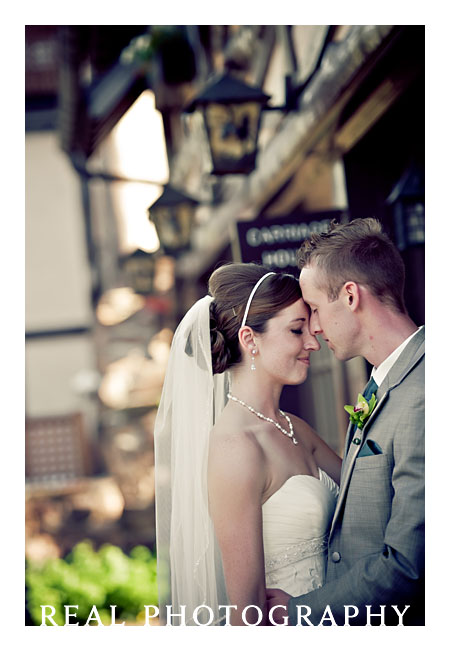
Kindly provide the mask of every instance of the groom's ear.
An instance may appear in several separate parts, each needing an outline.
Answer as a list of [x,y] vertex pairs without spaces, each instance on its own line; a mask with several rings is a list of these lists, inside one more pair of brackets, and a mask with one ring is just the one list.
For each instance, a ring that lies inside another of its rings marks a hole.
[[347,281],[343,287],[343,294],[345,302],[351,311],[355,311],[358,307],[360,303],[360,289],[357,283],[351,281]]

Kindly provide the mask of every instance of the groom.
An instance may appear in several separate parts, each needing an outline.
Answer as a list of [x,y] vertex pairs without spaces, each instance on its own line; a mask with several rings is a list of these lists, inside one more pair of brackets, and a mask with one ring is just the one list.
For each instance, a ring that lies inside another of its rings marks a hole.
[[[367,400],[374,394],[377,400],[373,411],[364,419],[367,408],[363,404],[361,428],[349,425],[345,444],[339,495],[329,537],[326,583],[320,588],[302,596],[292,596],[280,590],[268,590],[268,610],[279,604],[288,607],[289,625],[381,625],[399,625],[398,612],[404,612],[403,624],[424,626],[424,329],[416,326],[407,314],[403,300],[404,266],[400,254],[388,237],[382,233],[380,223],[372,218],[355,220],[343,225],[332,225],[328,233],[313,235],[299,250],[300,283],[304,299],[311,308],[310,331],[321,335],[338,360],[348,360],[360,354],[373,366]],[[275,622],[282,623],[283,608],[274,611]]]

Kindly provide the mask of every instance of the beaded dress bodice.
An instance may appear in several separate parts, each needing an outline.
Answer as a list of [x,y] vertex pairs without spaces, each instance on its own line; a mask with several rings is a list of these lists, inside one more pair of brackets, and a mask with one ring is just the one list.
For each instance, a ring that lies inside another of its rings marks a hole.
[[307,593],[322,586],[325,578],[327,545],[329,530],[339,490],[338,485],[319,467],[319,479],[308,475],[293,475],[262,505],[266,584],[266,588],[280,588],[295,596]]

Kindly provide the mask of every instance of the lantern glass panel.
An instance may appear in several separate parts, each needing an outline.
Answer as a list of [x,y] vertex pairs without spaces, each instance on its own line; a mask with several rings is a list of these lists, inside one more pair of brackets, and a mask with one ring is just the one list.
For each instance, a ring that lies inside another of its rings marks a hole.
[[130,285],[136,294],[151,294],[153,287],[154,265],[154,258],[150,254],[146,255],[131,256],[125,261],[123,266],[127,280]]
[[183,203],[175,206],[176,222],[178,233],[178,243],[179,247],[187,247],[190,242],[193,218],[194,218],[194,209],[192,205],[188,203]]
[[150,211],[151,217],[155,223],[157,230],[158,236],[165,250],[170,251],[176,251],[188,247],[190,243],[191,232],[194,215],[194,208],[190,203],[186,202],[173,206],[159,206]]
[[261,111],[261,104],[254,102],[246,102],[233,104],[211,103],[205,106],[205,120],[214,168],[213,173],[220,174],[236,172],[247,173],[254,169],[257,141]]

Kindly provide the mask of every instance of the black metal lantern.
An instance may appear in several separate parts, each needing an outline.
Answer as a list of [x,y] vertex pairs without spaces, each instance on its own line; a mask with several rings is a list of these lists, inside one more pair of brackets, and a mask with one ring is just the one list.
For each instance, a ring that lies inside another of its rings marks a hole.
[[153,283],[155,271],[155,256],[141,249],[138,249],[130,255],[123,258],[121,262],[121,266],[125,276],[127,284],[138,294],[147,295],[151,294],[153,290]]
[[257,151],[257,143],[262,109],[266,106],[270,96],[266,95],[260,88],[249,86],[225,73],[217,80],[208,85],[200,95],[191,102],[185,111],[192,112],[198,107],[202,109],[211,152],[213,167],[212,173],[218,175],[236,173],[247,174],[254,170]]
[[423,245],[425,241],[425,218],[424,197],[425,193],[424,178],[424,173],[417,165],[412,164],[405,172],[399,181],[394,187],[386,201],[386,203],[392,207],[397,247],[402,251],[414,245]]
[[172,186],[166,185],[161,196],[148,210],[149,214],[149,218],[155,225],[162,249],[169,255],[175,256],[181,252],[189,248],[196,206],[198,205],[198,201],[173,188]]

